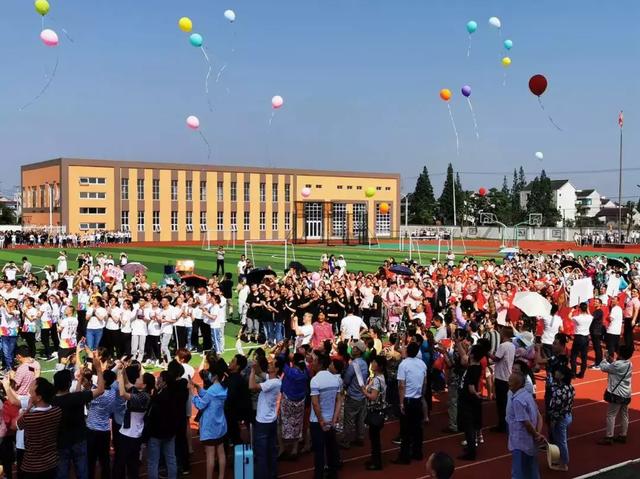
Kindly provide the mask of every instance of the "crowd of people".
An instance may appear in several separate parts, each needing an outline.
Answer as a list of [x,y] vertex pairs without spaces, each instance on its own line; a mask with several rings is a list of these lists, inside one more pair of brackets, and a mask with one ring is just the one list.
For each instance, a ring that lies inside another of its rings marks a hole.
[[577,246],[594,246],[606,244],[614,244],[623,243],[636,244],[640,243],[640,231],[636,230],[630,231],[628,235],[624,231],[619,235],[617,231],[601,230],[603,231],[598,231],[576,232],[574,235],[574,241]]
[[[452,454],[467,462],[481,458],[485,434],[503,434],[512,457],[512,478],[539,478],[537,453],[547,441],[560,449],[552,469],[569,470],[568,436],[575,394],[572,379],[583,377],[587,366],[608,375],[606,433],[599,443],[609,447],[627,442],[634,330],[640,310],[638,287],[640,259],[616,266],[602,256],[576,257],[564,250],[549,254],[524,250],[503,261],[453,257],[423,265],[389,258],[373,273],[349,270],[345,258],[324,255],[312,272],[298,262],[282,275],[252,275],[252,265],[243,256],[237,264],[237,285],[229,271],[196,286],[167,278],[161,283],[150,282],[142,269],[127,275],[128,255],[81,254],[74,269],[62,250],[43,278],[34,276],[28,258],[5,265],[0,286],[0,329],[4,375],[3,419],[0,423],[0,459],[8,478],[16,460],[19,478],[44,478],[91,477],[136,478],[145,460],[148,477],[157,479],[160,470],[171,479],[190,471],[191,424],[196,422],[206,461],[206,479],[223,479],[233,458],[233,447],[252,441],[256,478],[276,479],[279,463],[313,451],[314,478],[337,477],[342,466],[342,451],[363,446],[368,436],[371,457],[363,466],[373,472],[385,468],[381,432],[390,419],[399,419],[398,455],[392,462],[400,465],[425,460],[423,438],[435,397],[448,404],[448,433],[465,433],[460,451],[434,452],[426,462],[432,477],[449,478],[454,472]],[[551,306],[549,313],[531,318],[514,306],[514,294],[525,291],[540,294]],[[585,277],[592,281],[593,298],[570,307],[570,289]],[[225,324],[237,320],[242,326],[231,360],[225,353]],[[497,422],[488,433],[481,403],[494,399]],[[40,375],[40,360],[58,358],[52,383]],[[203,353],[198,369],[189,364],[194,353]],[[534,394],[544,388],[544,406],[539,408]],[[587,364],[590,343],[596,360]]]
[[92,232],[88,231],[82,234],[62,233],[56,233],[48,231],[45,227],[38,229],[34,229],[7,231],[0,232],[0,249],[4,248],[25,247],[48,247],[75,248],[96,247],[105,244],[125,244],[131,242],[132,237],[130,231],[106,231],[96,230]]

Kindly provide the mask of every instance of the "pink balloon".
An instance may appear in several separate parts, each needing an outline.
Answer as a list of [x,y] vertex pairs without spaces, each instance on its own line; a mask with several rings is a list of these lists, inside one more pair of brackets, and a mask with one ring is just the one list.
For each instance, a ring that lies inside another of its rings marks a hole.
[[301,191],[301,196],[304,198],[308,198],[311,194],[311,188],[307,187],[304,187]]
[[188,127],[194,130],[196,130],[199,128],[200,124],[198,117],[191,115],[193,116],[189,116],[186,120],[186,123]]
[[283,98],[281,96],[277,95],[272,98],[272,106],[274,109],[278,109],[282,107],[284,102]]
[[55,31],[50,29],[46,29],[41,32],[40,37],[43,43],[48,46],[53,47],[59,45],[59,40],[58,36]]
[[314,272],[311,277],[312,280],[316,282],[320,280],[320,274],[318,272]]

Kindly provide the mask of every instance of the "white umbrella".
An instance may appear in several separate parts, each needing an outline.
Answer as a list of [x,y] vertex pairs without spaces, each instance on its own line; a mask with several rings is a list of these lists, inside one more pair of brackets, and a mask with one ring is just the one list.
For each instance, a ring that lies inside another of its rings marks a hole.
[[538,293],[534,292],[516,292],[512,305],[521,310],[526,315],[531,317],[546,316],[550,315],[552,305],[548,300]]
[[504,255],[515,254],[519,253],[519,248],[509,247],[505,248],[502,248],[499,252],[499,253]]

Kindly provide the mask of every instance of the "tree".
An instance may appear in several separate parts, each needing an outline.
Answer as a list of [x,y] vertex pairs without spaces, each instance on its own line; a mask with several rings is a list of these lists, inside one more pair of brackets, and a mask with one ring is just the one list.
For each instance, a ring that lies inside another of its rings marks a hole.
[[561,216],[554,203],[553,192],[551,181],[547,176],[545,171],[542,170],[540,176],[535,178],[530,185],[531,190],[527,202],[527,214],[536,213],[542,213],[542,218],[543,226],[555,226],[561,218]]
[[453,224],[454,212],[453,206],[454,198],[454,189],[455,187],[456,210],[456,216],[459,217],[463,209],[464,196],[459,177],[454,180],[453,168],[451,162],[448,166],[442,193],[438,201],[438,206],[439,216],[444,224]]
[[17,224],[17,219],[16,214],[14,210],[3,205],[0,209],[0,224],[5,225],[13,225]]
[[422,171],[417,180],[414,192],[410,195],[409,216],[409,222],[413,224],[433,224],[436,211],[436,201],[434,195],[433,189],[426,166],[424,166]]
[[511,191],[509,196],[511,201],[509,216],[504,219],[505,222],[510,222],[513,224],[520,222],[524,218],[526,205],[522,205],[520,201],[520,194],[527,184],[523,168],[521,166],[518,172],[514,167],[513,176],[513,181]]

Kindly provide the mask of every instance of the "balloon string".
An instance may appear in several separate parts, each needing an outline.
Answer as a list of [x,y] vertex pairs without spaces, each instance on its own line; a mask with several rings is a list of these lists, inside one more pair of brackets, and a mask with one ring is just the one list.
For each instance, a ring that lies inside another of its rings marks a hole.
[[271,125],[275,115],[275,111],[272,111],[268,124],[270,127]]
[[561,127],[558,126],[551,116],[552,115],[547,114],[546,112],[546,110],[541,100],[540,96],[538,96],[538,101],[540,106],[543,111],[547,116],[552,125],[558,130],[561,131],[563,131]]
[[472,42],[471,35],[470,33],[469,36],[469,40],[467,53],[467,57],[470,57],[471,47],[472,47],[471,40]]
[[449,114],[454,132],[456,139],[456,148],[457,156],[459,156],[459,138],[458,133],[455,122],[453,116],[451,108],[449,103],[447,103]]
[[227,66],[226,62],[218,72],[217,74],[216,83],[218,83],[221,77],[223,72],[224,72],[227,67]]
[[467,97],[467,101],[471,112],[474,125],[474,128],[477,139],[479,139],[479,131],[475,113],[473,108],[472,103],[469,97]]
[[212,68],[210,60],[204,48],[205,47],[201,47],[201,50],[203,54],[208,65],[208,71],[205,80],[205,91],[208,96],[209,90],[209,79],[211,74]]
[[48,80],[44,86],[38,94],[30,101],[21,107],[20,106],[19,111],[23,111],[24,110],[39,100],[46,92],[49,88],[55,78],[59,63],[59,57],[56,57],[56,62],[52,72]]
[[66,29],[62,28],[61,30],[62,32],[68,40],[72,43],[74,43],[74,42],[73,38],[69,35]]
[[203,131],[198,130],[198,132],[206,145],[208,149],[208,155],[207,160],[210,160],[211,156],[211,148],[210,144],[202,132]]

